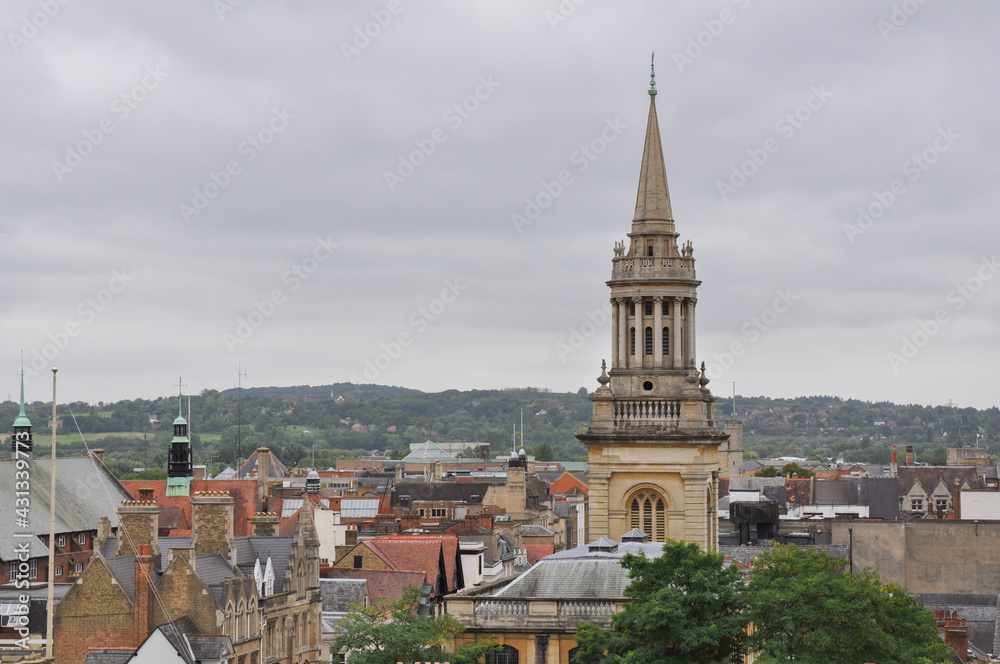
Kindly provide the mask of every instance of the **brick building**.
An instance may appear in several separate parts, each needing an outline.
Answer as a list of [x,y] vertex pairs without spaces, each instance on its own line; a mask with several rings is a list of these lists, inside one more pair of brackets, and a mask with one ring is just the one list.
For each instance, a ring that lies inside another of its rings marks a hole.
[[191,536],[161,537],[158,520],[162,508],[152,501],[126,501],[119,509],[119,536],[104,539],[84,573],[55,610],[55,655],[60,663],[84,662],[90,649],[138,648],[156,627],[187,616],[202,634],[221,634],[228,637],[233,650],[232,664],[294,663],[321,660],[321,600],[319,592],[318,543],[310,511],[304,512],[292,537],[275,536],[277,516],[259,513],[251,520],[257,531],[248,537],[234,535],[234,498],[226,492],[195,492],[190,497],[192,520]]

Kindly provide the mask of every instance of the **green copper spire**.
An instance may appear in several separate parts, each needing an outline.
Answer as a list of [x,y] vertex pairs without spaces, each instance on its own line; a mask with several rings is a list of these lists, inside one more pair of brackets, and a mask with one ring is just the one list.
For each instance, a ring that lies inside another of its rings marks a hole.
[[24,427],[30,427],[32,426],[30,421],[26,415],[25,410],[24,385],[24,371],[22,367],[21,373],[20,396],[20,408],[18,417],[15,420],[13,425],[15,428]]
[[173,424],[176,426],[182,424],[186,426],[187,422],[183,416],[183,406],[182,391],[179,384],[178,410],[178,417],[175,419]]
[[655,96],[657,93],[655,86],[655,70],[654,65],[655,51],[651,55],[651,79],[649,93],[650,96]]

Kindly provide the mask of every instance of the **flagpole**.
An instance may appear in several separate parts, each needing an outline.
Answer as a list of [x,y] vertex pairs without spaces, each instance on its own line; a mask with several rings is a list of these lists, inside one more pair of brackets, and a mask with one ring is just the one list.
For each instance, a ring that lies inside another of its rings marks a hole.
[[52,367],[53,383],[52,418],[51,428],[52,432],[50,474],[51,478],[50,489],[50,525],[48,545],[49,551],[47,577],[47,610],[46,637],[46,659],[52,659],[54,635],[53,630],[54,596],[55,548],[56,543],[55,536],[56,473],[56,440],[57,430],[56,407],[56,379],[57,367]]

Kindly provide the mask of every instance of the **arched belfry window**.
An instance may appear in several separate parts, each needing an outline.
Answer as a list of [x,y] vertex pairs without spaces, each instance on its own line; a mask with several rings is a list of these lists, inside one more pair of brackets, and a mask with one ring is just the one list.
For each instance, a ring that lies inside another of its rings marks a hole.
[[645,489],[636,493],[630,498],[628,506],[628,528],[640,528],[649,536],[651,541],[665,542],[666,536],[666,502],[662,495],[652,489]]

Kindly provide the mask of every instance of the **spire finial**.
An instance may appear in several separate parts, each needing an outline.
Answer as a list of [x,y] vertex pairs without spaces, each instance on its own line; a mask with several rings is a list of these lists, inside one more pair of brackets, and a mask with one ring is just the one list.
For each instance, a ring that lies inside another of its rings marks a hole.
[[22,350],[21,355],[20,387],[20,406],[19,417],[24,417],[25,415],[24,381],[23,354]]
[[651,77],[649,93],[651,97],[655,96],[657,93],[655,86],[655,68],[654,66],[655,52],[651,52]]
[[183,385],[181,376],[179,379],[179,402],[178,406],[179,410],[178,413],[178,417],[183,417],[182,406],[182,387]]

